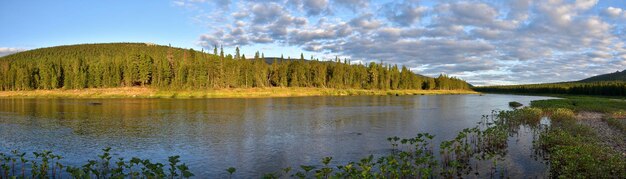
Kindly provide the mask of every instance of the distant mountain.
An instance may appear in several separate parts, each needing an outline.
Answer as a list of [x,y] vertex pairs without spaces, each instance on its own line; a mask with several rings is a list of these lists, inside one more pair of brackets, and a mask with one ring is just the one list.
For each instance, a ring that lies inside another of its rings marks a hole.
[[626,70],[595,76],[577,81],[551,83],[533,84],[511,85],[487,86],[475,87],[471,88],[476,91],[490,93],[528,94],[537,94],[582,95],[616,96],[626,96]]
[[608,81],[626,81],[626,70],[622,71],[617,71],[613,73],[604,74],[595,76],[578,81],[579,82],[589,82]]

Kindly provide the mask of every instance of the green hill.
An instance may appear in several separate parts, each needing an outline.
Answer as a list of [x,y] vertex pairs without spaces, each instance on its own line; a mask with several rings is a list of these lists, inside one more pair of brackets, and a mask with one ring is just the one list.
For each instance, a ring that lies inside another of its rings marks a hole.
[[626,81],[626,70],[622,71],[617,71],[613,73],[604,74],[595,76],[578,81],[580,82],[588,82],[607,81]]
[[137,86],[155,87],[165,89],[202,89],[269,87],[306,87],[358,89],[429,89],[468,89],[469,84],[459,79],[442,75],[437,78],[430,78],[415,74],[406,68],[393,65],[372,63],[365,65],[334,61],[304,60],[304,58],[288,60],[273,58],[269,64],[267,59],[262,59],[258,53],[253,57],[225,54],[222,50],[214,49],[212,53],[145,43],[108,43],[106,44],[85,44],[61,46],[37,49],[14,54],[0,58],[0,90],[67,89],[100,88]]
[[588,78],[578,81],[554,83],[533,84],[513,85],[471,87],[473,89],[480,92],[497,93],[509,93],[532,94],[555,94],[560,95],[564,94],[577,95],[591,95],[614,96],[626,96],[626,70],[624,71],[600,75]]

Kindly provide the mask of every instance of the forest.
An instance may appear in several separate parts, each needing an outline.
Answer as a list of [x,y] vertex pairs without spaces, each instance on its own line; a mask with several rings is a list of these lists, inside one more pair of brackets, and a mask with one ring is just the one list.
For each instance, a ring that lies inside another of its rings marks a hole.
[[626,96],[626,82],[622,81],[598,81],[594,82],[569,82],[557,83],[539,84],[519,85],[497,86],[474,87],[473,89],[480,92],[495,93],[511,93],[534,94],[558,94],[581,95],[617,96]]
[[215,47],[212,52],[199,51],[146,43],[108,43],[106,44],[86,44],[61,46],[37,49],[5,56],[0,58],[0,90],[9,91],[44,89],[74,89],[124,87],[135,86],[153,87],[161,89],[209,89],[232,88],[298,87],[393,90],[399,89],[448,90],[469,89],[470,85],[462,80],[444,75],[434,78],[422,76],[414,73],[404,66],[374,63],[364,64],[354,64],[347,59],[321,60],[313,58],[306,60],[302,53],[299,58],[265,58],[263,54],[258,52],[250,58],[240,54],[239,47],[234,54],[225,54],[222,48]]
[[580,82],[586,82],[605,81],[626,81],[626,70],[622,70],[624,71],[617,71],[613,73],[604,74],[595,76],[578,81]]

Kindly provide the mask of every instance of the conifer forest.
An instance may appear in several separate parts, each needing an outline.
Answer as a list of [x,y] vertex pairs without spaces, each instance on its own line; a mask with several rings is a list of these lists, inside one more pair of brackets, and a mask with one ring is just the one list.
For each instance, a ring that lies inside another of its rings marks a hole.
[[352,63],[347,59],[322,60],[318,59],[305,59],[304,54],[296,58],[289,57],[269,58],[258,52],[252,57],[241,56],[238,47],[234,55],[227,54],[220,48],[215,47],[212,52],[184,49],[145,43],[111,43],[107,44],[94,44],[72,45],[37,49],[7,56],[0,58],[0,90],[68,89],[101,88],[139,86],[153,87],[161,89],[196,89],[241,88],[291,87],[341,88],[386,90],[393,89],[413,89],[434,90],[469,89],[469,85],[464,81],[457,78],[441,75],[435,78],[431,78],[415,74],[406,67],[400,67],[396,65],[375,63],[363,64]]

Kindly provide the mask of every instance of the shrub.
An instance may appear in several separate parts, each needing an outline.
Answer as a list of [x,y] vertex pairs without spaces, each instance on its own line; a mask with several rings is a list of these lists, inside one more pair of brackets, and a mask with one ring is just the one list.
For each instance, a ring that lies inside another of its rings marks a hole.
[[509,102],[509,106],[513,108],[517,108],[522,106],[524,105],[516,101],[511,101],[513,102]]

